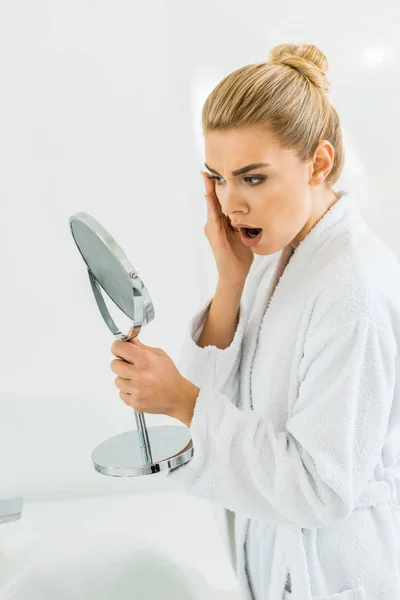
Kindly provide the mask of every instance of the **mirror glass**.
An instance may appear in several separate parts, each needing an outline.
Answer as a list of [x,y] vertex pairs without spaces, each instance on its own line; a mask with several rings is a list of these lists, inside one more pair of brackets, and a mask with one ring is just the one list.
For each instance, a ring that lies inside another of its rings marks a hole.
[[107,235],[103,236],[86,222],[78,219],[72,219],[70,223],[72,234],[79,250],[85,262],[99,284],[113,302],[132,320],[134,320],[134,308],[132,282],[126,270],[121,263],[116,253],[118,249],[113,247],[111,240],[104,239]]

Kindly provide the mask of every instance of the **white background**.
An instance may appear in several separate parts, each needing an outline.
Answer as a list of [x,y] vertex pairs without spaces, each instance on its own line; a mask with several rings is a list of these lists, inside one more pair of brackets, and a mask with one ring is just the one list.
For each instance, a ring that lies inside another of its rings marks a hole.
[[[145,344],[162,347],[176,361],[190,317],[212,295],[217,278],[214,260],[203,231],[207,215],[201,173],[205,161],[200,111],[208,93],[226,74],[246,64],[266,61],[271,48],[278,43],[315,43],[328,57],[331,98],[341,117],[347,166],[335,189],[353,190],[366,220],[399,257],[400,212],[398,186],[400,81],[399,76],[400,5],[396,2],[337,2],[333,6],[314,3],[211,0],[199,2],[175,1],[95,0],[0,0],[0,286],[0,498],[19,494],[32,501],[168,489],[167,482],[160,476],[121,480],[101,476],[92,469],[90,454],[95,446],[107,438],[134,427],[133,413],[120,399],[110,367],[112,337],[97,309],[85,268],[69,231],[69,216],[81,210],[93,215],[116,239],[140,274],[154,302],[157,317],[139,336]],[[179,423],[165,416],[147,415],[147,425]]]

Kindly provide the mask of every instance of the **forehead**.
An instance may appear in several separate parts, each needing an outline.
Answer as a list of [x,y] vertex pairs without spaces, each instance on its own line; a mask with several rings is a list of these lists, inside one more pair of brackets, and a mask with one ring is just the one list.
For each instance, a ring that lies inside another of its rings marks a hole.
[[233,129],[221,131],[212,131],[205,133],[204,137],[205,141],[205,151],[207,164],[216,169],[225,167],[234,170],[248,164],[253,163],[267,162],[273,164],[274,162],[281,161],[287,151],[283,149],[274,136],[266,129],[262,129],[258,126],[253,128]]

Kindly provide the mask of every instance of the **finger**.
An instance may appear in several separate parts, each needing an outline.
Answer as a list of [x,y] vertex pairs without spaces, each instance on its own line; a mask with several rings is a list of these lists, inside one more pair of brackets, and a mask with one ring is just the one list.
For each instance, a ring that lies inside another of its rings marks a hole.
[[202,172],[203,174],[203,178],[206,192],[212,192],[214,189],[214,181],[215,181],[208,173],[204,172]]
[[120,358],[130,363],[138,362],[141,359],[139,359],[141,348],[137,345],[121,341],[115,341],[111,347],[112,354],[118,358]]
[[204,179],[205,185],[205,189],[207,194],[211,194],[212,196],[216,196],[215,189],[215,179],[211,178],[213,177],[205,173]]
[[206,194],[207,194],[211,195],[212,199],[213,199],[218,202],[218,199],[215,190],[215,179],[211,178],[213,177],[207,173],[202,172],[204,181]]
[[206,200],[207,206],[208,216],[214,219],[216,218],[218,214],[215,205],[215,201],[211,198],[209,194],[205,193],[204,196]]
[[237,229],[232,226],[231,220],[229,216],[227,216],[228,223],[230,228],[233,233],[240,233]]
[[131,394],[120,392],[120,397],[127,406],[129,406],[134,409],[137,413],[141,414],[145,411],[143,411],[143,407],[140,401],[139,401]]
[[117,377],[114,381],[115,386],[121,391],[125,393],[130,393],[131,389],[131,385],[130,380],[127,380],[121,377]]
[[145,349],[148,347],[140,341],[138,337],[134,337],[129,340],[129,343],[134,344],[135,344],[139,347]]
[[222,208],[217,196],[214,190],[212,191],[207,192],[204,195],[206,199],[207,203],[207,205],[212,215],[214,215],[218,217],[221,216],[222,212]]
[[110,367],[113,372],[125,379],[129,379],[131,375],[132,364],[124,360],[123,360],[116,359],[111,362]]
[[131,407],[134,408],[134,405],[132,401],[133,400],[131,394],[126,393],[121,391],[119,394],[119,395],[122,400],[126,405]]
[[118,357],[122,357],[124,356],[125,348],[125,342],[124,342],[117,340],[115,341],[114,341],[111,347],[111,351],[114,356]]
[[110,369],[115,373],[119,374],[120,368],[120,363],[125,362],[122,360],[118,359],[114,359],[110,364]]
[[208,224],[212,224],[218,227],[220,226],[220,216],[214,204],[214,200],[205,194],[206,201],[207,205],[207,221],[205,225],[205,229],[206,229]]

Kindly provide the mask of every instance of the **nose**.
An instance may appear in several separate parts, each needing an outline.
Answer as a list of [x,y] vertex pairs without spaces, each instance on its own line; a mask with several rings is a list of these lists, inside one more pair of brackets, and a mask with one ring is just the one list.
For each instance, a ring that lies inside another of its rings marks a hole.
[[231,218],[234,214],[239,212],[243,212],[243,198],[241,198],[239,193],[232,188],[228,189],[227,186],[224,186],[224,191],[216,189],[216,193],[221,206],[222,212],[227,216]]

